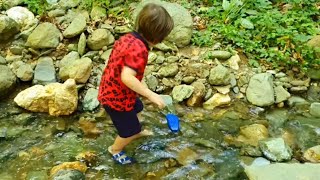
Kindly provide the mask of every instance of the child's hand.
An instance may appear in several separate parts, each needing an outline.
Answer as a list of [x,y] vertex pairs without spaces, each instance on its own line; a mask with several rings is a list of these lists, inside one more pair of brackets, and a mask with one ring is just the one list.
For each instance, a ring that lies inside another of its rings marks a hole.
[[155,104],[161,109],[163,109],[166,105],[162,97],[159,95],[155,93],[151,93],[153,94],[149,97],[148,98],[149,100]]

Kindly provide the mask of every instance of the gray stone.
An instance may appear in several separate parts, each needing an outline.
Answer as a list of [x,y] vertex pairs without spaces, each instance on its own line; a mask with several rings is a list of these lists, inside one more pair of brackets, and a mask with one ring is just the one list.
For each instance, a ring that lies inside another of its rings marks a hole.
[[77,170],[72,170],[68,169],[70,170],[60,170],[54,175],[53,176],[52,180],[85,180],[85,175],[81,172]]
[[281,72],[278,73],[274,76],[277,78],[282,78],[287,76],[285,73]]
[[167,62],[170,63],[175,63],[175,62],[179,61],[179,57],[175,56],[170,56],[167,58]]
[[315,102],[317,103],[312,103],[310,107],[310,114],[315,117],[320,117],[320,103],[319,103]]
[[106,29],[98,29],[94,31],[93,32],[88,38],[88,39],[87,43],[89,48],[93,50],[100,50],[105,46],[107,46],[113,44],[115,40],[113,34],[112,36],[111,32]]
[[9,9],[6,13],[7,15],[18,23],[21,30],[25,30],[29,29],[32,25],[34,25],[38,23],[38,21],[35,17],[33,13],[26,8],[24,7],[16,6],[18,7],[13,7]]
[[176,52],[178,51],[178,47],[173,43],[171,42],[165,41],[161,43],[159,43],[153,46],[153,48],[164,52]]
[[107,17],[107,13],[106,8],[104,8],[99,5],[94,3],[94,5],[93,6],[90,14],[91,20],[96,21],[96,20],[100,20]]
[[225,60],[229,59],[232,55],[230,52],[226,51],[212,51],[210,55],[211,58],[214,59],[216,58],[220,60]]
[[17,55],[22,55],[23,51],[25,48],[20,46],[11,46],[9,49],[12,54]]
[[276,99],[275,102],[278,103],[285,101],[291,97],[290,93],[281,86],[277,86],[274,90],[275,91],[275,95]]
[[308,87],[304,86],[300,86],[296,87],[292,87],[290,88],[290,92],[295,93],[302,93],[307,91],[308,89]]
[[44,48],[55,48],[59,45],[60,41],[61,34],[60,32],[54,24],[49,23],[45,22],[36,27],[36,29],[32,32],[28,38],[26,45],[35,49]]
[[117,26],[114,28],[114,32],[118,34],[124,34],[132,32],[133,30],[126,25],[122,26]]
[[263,166],[271,164],[270,161],[264,158],[260,157],[259,157],[255,159],[250,166]]
[[157,87],[159,84],[158,80],[155,76],[151,75],[147,75],[146,78],[146,84],[147,84],[149,89],[153,91],[154,91],[158,88]]
[[85,55],[86,41],[86,35],[83,33],[82,33],[79,39],[78,46],[78,53],[82,56],[84,53]]
[[56,74],[55,69],[52,58],[48,57],[43,57],[39,58],[37,65],[35,69],[33,82],[34,84],[38,84],[45,85],[51,83],[56,82]]
[[53,10],[48,12],[48,16],[51,17],[58,17],[62,16],[66,14],[66,11],[62,9],[55,9]]
[[230,84],[230,72],[227,68],[220,64],[219,65],[211,69],[209,79],[209,83],[212,85],[226,85]]
[[264,155],[265,156],[269,159],[273,161],[282,162],[280,161],[290,160],[292,155],[292,151],[289,146],[285,144],[285,141],[281,138],[267,138],[269,139],[262,140],[259,142],[259,146],[261,149]]
[[76,36],[80,34],[85,30],[86,26],[86,18],[82,15],[80,15],[76,17],[68,27],[63,33],[64,37],[69,38],[75,37]]
[[175,86],[172,91],[172,95],[174,100],[178,102],[180,102],[184,100],[185,99],[189,98],[192,94],[194,90],[194,87],[190,85],[178,85],[180,86]]
[[173,30],[170,34],[167,39],[168,40],[177,44],[178,47],[183,47],[189,44],[191,39],[192,35],[193,20],[189,12],[183,7],[182,6],[175,3],[170,3],[162,1],[156,0],[146,0],[141,3],[140,3],[134,12],[133,18],[135,19],[138,14],[141,10],[143,6],[150,2],[162,5],[168,12],[172,17],[175,25]]
[[247,166],[245,167],[245,171],[247,175],[250,180],[303,180],[315,180],[319,179],[319,174],[320,164],[311,164],[307,163],[303,164],[293,163],[289,164],[285,163],[276,163],[274,164],[267,165],[261,166]]
[[9,63],[16,62],[17,61],[21,61],[23,58],[23,56],[19,55],[9,55],[6,57],[6,61]]
[[92,111],[98,107],[99,106],[99,102],[97,98],[98,96],[98,90],[93,88],[89,88],[84,98],[83,103],[83,110]]
[[9,17],[8,16],[0,15],[0,40],[3,41],[7,40],[13,37],[13,36],[19,32],[19,27],[18,23]]
[[152,51],[150,51],[148,57],[148,64],[150,64],[156,60],[158,55],[154,52]]
[[0,65],[0,99],[4,97],[6,95],[15,87],[16,83],[16,77],[12,71],[11,72],[10,68],[5,65]]
[[155,62],[158,64],[160,64],[164,63],[165,59],[165,57],[161,55],[158,55]]
[[160,76],[165,77],[170,77],[174,76],[179,72],[179,68],[177,64],[172,64],[168,65],[161,67],[159,71],[158,72]]
[[246,95],[249,102],[255,105],[260,106],[267,106],[271,105],[275,102],[273,84],[273,79],[271,74],[267,73],[260,73],[262,74],[257,74],[252,77],[251,77],[248,88],[247,87]]
[[64,66],[61,67],[59,73],[59,75],[60,79],[64,80],[64,81],[68,79],[76,79],[74,80],[78,83],[86,83],[90,76],[92,68],[92,62],[90,58],[85,58],[87,57],[75,60],[74,60]]
[[63,67],[69,64],[73,61],[78,60],[76,59],[80,59],[80,57],[79,53],[75,52],[76,51],[72,51],[66,55],[60,62],[60,65],[58,66]]

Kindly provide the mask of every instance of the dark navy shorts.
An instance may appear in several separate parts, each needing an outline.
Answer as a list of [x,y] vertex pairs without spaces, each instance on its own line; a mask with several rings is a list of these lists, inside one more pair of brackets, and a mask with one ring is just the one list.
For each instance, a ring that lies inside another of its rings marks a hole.
[[118,135],[123,138],[127,138],[137,134],[141,132],[141,127],[142,127],[138,119],[137,114],[143,110],[143,105],[142,101],[138,98],[137,97],[134,107],[134,109],[130,111],[118,111],[113,109],[108,106],[104,106],[104,107],[106,111],[109,115],[110,116],[113,123],[118,132]]

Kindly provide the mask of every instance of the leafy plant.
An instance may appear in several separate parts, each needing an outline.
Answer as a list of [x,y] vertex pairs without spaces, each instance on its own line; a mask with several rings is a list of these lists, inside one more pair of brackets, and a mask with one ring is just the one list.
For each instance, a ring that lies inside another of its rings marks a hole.
[[[226,44],[233,44],[234,47],[242,49],[248,56],[252,65],[257,66],[257,62],[271,63],[275,66],[299,66],[303,68],[319,66],[319,57],[317,60],[316,51],[306,46],[306,42],[313,36],[319,33],[319,23],[317,23],[320,13],[316,6],[315,0],[306,1],[300,0],[286,0],[287,6],[283,1],[274,0],[272,4],[269,0],[224,0],[222,1],[213,1],[211,6],[203,13],[198,14],[203,18],[206,19],[208,23],[206,31],[199,32],[195,32],[192,40],[193,44],[201,46],[211,46],[212,42],[207,39],[218,39]],[[217,34],[215,37],[209,35]]]
[[27,6],[29,10],[36,14],[42,15],[43,14],[46,12],[46,7],[47,9],[48,4],[46,0],[23,0],[23,1]]

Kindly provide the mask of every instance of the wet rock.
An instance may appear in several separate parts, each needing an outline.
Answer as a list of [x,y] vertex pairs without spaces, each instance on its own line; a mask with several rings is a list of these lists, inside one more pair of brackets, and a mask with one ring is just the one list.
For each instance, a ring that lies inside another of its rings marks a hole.
[[266,114],[266,118],[269,122],[271,126],[274,130],[277,130],[282,127],[284,123],[288,120],[289,116],[288,111],[283,109],[276,109],[269,112]]
[[33,73],[34,73],[31,65],[29,64],[27,64],[21,61],[17,61],[17,62],[12,63],[11,66],[10,66],[13,71],[20,80],[25,81],[31,81],[33,77]]
[[66,80],[70,78],[73,79],[75,79],[77,83],[86,83],[90,76],[92,68],[93,67],[91,59],[87,58],[81,58],[83,59],[79,59],[72,61],[64,66],[60,68],[59,75],[59,76],[62,80]]
[[82,33],[79,39],[78,46],[78,52],[81,56],[85,54],[86,44],[86,35],[83,33]]
[[212,85],[228,85],[230,82],[230,74],[229,70],[225,67],[222,65],[220,64],[212,69],[211,68],[209,79],[209,83]]
[[195,160],[200,156],[198,154],[189,148],[184,148],[186,149],[181,150],[178,155],[177,160],[181,165],[187,165],[192,163],[196,161]]
[[244,126],[240,127],[240,134],[237,138],[236,140],[245,144],[248,144],[254,146],[258,146],[259,141],[265,139],[269,137],[268,129],[263,125],[261,124],[251,124],[253,125]]
[[92,111],[98,107],[99,106],[99,102],[97,98],[98,96],[98,90],[93,88],[89,88],[84,98],[83,103],[83,110]]
[[263,166],[271,164],[270,161],[264,158],[260,157],[259,157],[255,159],[250,166]]
[[115,40],[114,36],[111,33],[111,32],[106,29],[98,29],[94,31],[93,32],[91,35],[89,35],[87,42],[88,47],[93,50],[100,50],[105,46],[107,46],[113,44]]
[[179,68],[177,64],[171,64],[160,68],[160,70],[158,72],[160,76],[165,77],[170,77],[174,76],[179,72]]
[[175,3],[171,3],[157,0],[146,0],[139,4],[135,11],[134,12],[133,19],[135,19],[138,14],[141,10],[143,6],[150,2],[162,5],[168,12],[172,17],[174,21],[174,25],[175,25],[173,30],[167,38],[167,40],[168,40],[175,43],[179,47],[183,47],[189,44],[192,36],[192,32],[193,22],[192,18],[189,12],[183,7],[182,6]]
[[[316,84],[310,86],[308,91],[307,93],[308,97],[307,99],[311,101],[318,101],[320,98],[320,86]],[[1,60],[1,56],[0,58]]]
[[194,179],[203,179],[204,177],[213,176],[215,175],[215,172],[213,166],[210,164],[205,163],[201,163],[199,164],[193,164],[187,165],[177,169],[161,179],[168,180],[177,179],[181,180]]
[[201,106],[202,103],[205,95],[206,91],[205,85],[201,82],[195,82],[190,85],[194,87],[194,90],[190,98],[188,99],[187,104],[188,106],[192,107],[197,106]]
[[244,169],[249,179],[254,180],[266,179],[267,180],[276,179],[287,180],[300,179],[313,180],[318,179],[318,175],[317,174],[319,170],[320,166],[319,164],[305,164],[293,163],[289,164],[285,163],[277,163],[268,165],[260,166],[248,166]]
[[217,58],[217,59],[221,60],[225,60],[229,59],[232,55],[230,52],[226,51],[221,51],[215,50],[217,51],[213,51],[210,53],[210,57],[213,59]]
[[217,93],[215,94],[205,102],[203,104],[203,108],[208,110],[212,110],[217,107],[222,106],[229,105],[231,103],[231,99],[229,95],[228,94],[224,95],[224,94]]
[[260,106],[267,106],[272,105],[275,101],[274,97],[273,80],[272,75],[267,73],[260,73],[262,74],[257,74],[252,77],[251,77],[248,88],[247,87],[246,95],[249,102],[255,105]]
[[33,83],[36,84],[40,84],[45,85],[51,83],[56,82],[56,75],[54,66],[53,61],[50,57],[42,57],[40,58],[39,59],[37,65],[34,72],[34,76]]
[[13,19],[7,16],[1,15],[0,16],[0,39],[1,41],[10,39],[12,37],[19,32],[19,27],[18,23],[13,20]]
[[289,107],[290,107],[300,106],[309,105],[309,101],[308,103],[304,98],[297,96],[293,96],[288,99],[288,103]]
[[90,14],[91,20],[95,21],[98,20],[102,19],[106,17],[107,17],[107,12],[105,8],[103,7],[102,7],[96,3],[95,2],[93,6]]
[[63,36],[67,38],[71,38],[81,34],[85,29],[86,27],[86,18],[82,15],[80,15],[76,17],[67,28],[63,33]]
[[86,179],[84,174],[80,171],[76,170],[61,170],[59,171],[53,175],[51,176],[53,177],[52,180],[84,180]]
[[78,94],[76,85],[74,80],[68,79],[64,84],[56,83],[52,83],[45,86],[40,85],[36,85],[26,89],[18,94],[13,100],[21,107],[33,112],[49,112],[50,115],[58,116],[61,115],[70,115],[76,110],[78,101]]
[[146,84],[147,84],[149,89],[153,91],[157,90],[156,89],[159,84],[158,80],[155,76],[151,75],[147,75],[145,81],[146,79]]
[[319,145],[308,149],[308,150],[304,152],[303,157],[310,162],[316,163],[320,163],[320,145]]
[[189,85],[178,85],[180,86],[175,86],[172,91],[172,95],[174,100],[178,102],[180,102],[184,100],[185,99],[189,98],[192,94],[194,90],[194,87]]
[[281,86],[277,86],[274,90],[275,92],[275,96],[276,98],[275,103],[279,103],[287,100],[291,97],[291,94]]
[[45,180],[49,179],[49,178],[46,171],[33,171],[29,172],[26,178],[26,180]]
[[16,77],[14,73],[10,70],[10,68],[4,65],[0,65],[0,94],[1,94],[0,98],[2,98],[6,95],[15,87],[16,83]]
[[26,45],[27,46],[28,46],[35,49],[46,48],[55,48],[59,45],[60,41],[61,34],[60,32],[54,24],[49,23],[45,22],[37,26],[28,38]]
[[292,151],[290,147],[287,145],[285,143],[284,139],[280,138],[268,138],[270,139],[266,139],[259,142],[259,146],[261,149],[264,155],[269,159],[273,161],[282,162],[280,161],[290,160],[292,155]]
[[250,145],[248,146],[242,146],[241,148],[241,152],[240,150],[241,155],[243,155],[253,157],[258,157],[263,155],[262,152],[261,152],[259,147],[250,146]]
[[315,117],[320,117],[320,103],[312,103],[310,107],[310,114]]

